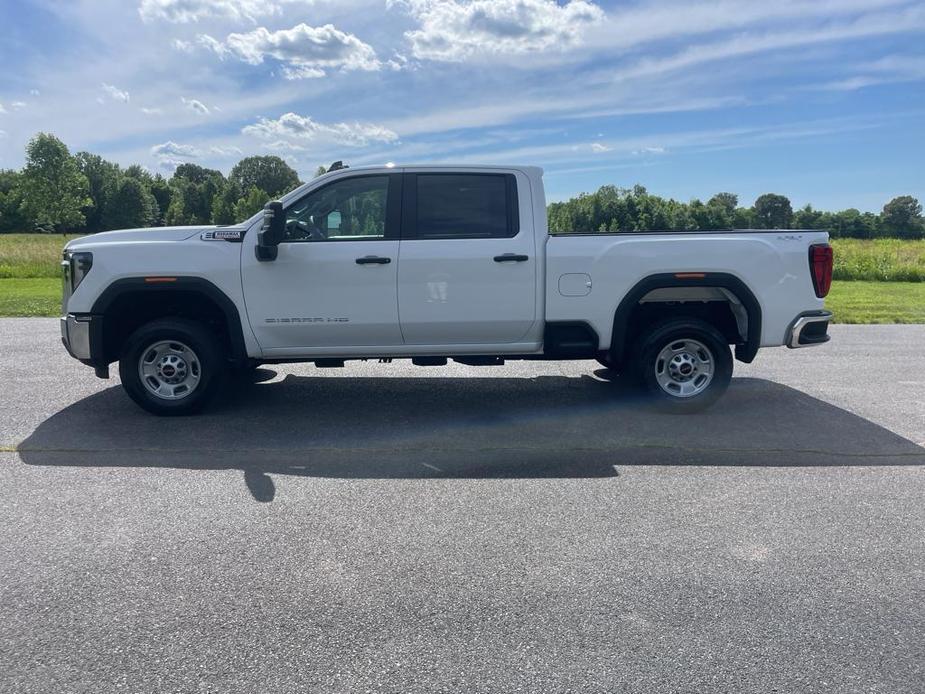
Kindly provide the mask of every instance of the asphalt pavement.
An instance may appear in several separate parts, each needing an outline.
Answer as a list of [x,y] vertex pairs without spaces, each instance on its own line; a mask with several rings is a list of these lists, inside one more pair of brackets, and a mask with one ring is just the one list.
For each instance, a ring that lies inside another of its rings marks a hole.
[[414,367],[405,363],[351,363],[343,370],[294,365],[262,370],[257,381],[228,389],[214,408],[198,418],[160,419],[136,409],[114,378],[105,382],[63,353],[54,319],[1,319],[0,332],[0,692],[903,692],[925,692],[925,411],[924,326],[833,326],[830,344],[806,350],[762,349],[754,365],[737,364],[733,385],[715,409],[688,418],[654,413],[594,362],[510,362],[503,367]]

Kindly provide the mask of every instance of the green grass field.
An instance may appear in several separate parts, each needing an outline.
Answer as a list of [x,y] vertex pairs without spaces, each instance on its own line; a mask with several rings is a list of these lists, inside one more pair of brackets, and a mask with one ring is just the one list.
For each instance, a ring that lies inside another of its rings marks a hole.
[[16,279],[2,278],[0,282],[0,316],[53,316],[60,315],[61,305],[61,280],[57,278],[22,278]]
[[[835,314],[836,321],[843,323],[925,323],[925,241],[835,239],[833,243],[835,251],[835,282],[826,303]],[[74,236],[34,234],[0,234],[0,316],[57,316],[60,309],[60,254],[64,243]]]
[[861,281],[855,282],[835,281],[826,300],[826,307],[834,313],[834,322],[839,323],[865,324],[870,323],[925,323],[925,282],[875,282]]
[[66,236],[51,234],[0,234],[0,278],[18,278],[59,277],[61,254],[64,244],[77,236],[71,235]]
[[897,282],[925,282],[925,240],[878,239],[874,240],[846,239],[835,239],[831,242],[834,252],[834,276],[836,280]]

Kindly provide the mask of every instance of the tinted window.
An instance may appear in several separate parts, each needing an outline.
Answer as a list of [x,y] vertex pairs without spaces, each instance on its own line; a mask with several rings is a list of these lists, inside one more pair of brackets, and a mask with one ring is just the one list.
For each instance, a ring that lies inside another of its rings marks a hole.
[[286,241],[307,241],[381,239],[385,237],[389,176],[363,176],[338,181],[311,192],[286,210]]
[[417,179],[417,238],[489,238],[509,237],[516,234],[509,182],[509,175],[434,174],[418,174]]

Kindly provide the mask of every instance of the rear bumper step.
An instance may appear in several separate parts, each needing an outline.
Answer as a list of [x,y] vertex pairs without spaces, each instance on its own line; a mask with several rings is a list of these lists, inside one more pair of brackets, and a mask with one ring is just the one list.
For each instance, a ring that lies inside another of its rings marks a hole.
[[829,311],[822,310],[803,313],[794,320],[789,329],[786,343],[789,348],[800,348],[823,344],[829,341],[830,337],[827,332],[828,326],[833,314]]

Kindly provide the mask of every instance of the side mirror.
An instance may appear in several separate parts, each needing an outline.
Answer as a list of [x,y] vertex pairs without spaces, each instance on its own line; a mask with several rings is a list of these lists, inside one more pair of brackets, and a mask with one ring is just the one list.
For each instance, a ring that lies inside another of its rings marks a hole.
[[261,229],[258,233],[255,251],[257,259],[261,261],[271,261],[277,259],[278,247],[285,235],[285,217],[282,202],[274,201],[267,204],[264,209],[264,217]]

